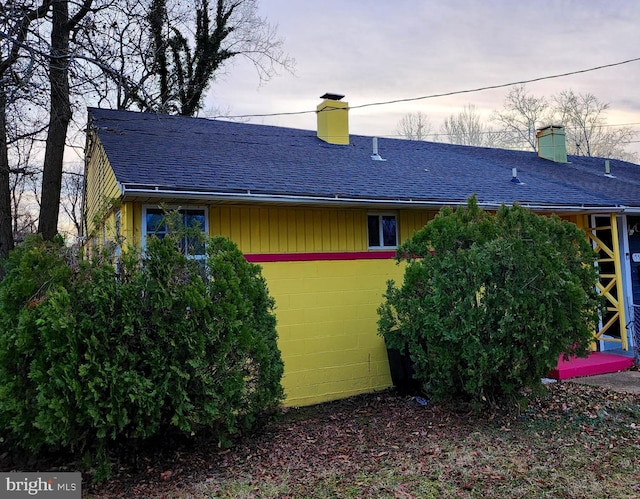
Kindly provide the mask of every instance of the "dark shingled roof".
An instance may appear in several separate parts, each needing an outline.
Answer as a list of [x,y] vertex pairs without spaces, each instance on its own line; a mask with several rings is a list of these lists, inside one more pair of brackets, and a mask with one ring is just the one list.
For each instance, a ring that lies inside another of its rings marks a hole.
[[[166,190],[223,194],[244,193],[285,197],[289,200],[306,197],[351,200],[447,204],[462,203],[475,192],[481,204],[521,203],[525,205],[554,208],[640,207],[640,165],[616,160],[610,160],[612,179],[605,176],[604,159],[570,156],[568,165],[537,158],[537,153],[385,138],[379,140],[379,153],[386,161],[372,161],[372,137],[350,135],[350,145],[331,145],[317,139],[315,131],[207,119],[89,108],[90,124],[96,131],[119,183],[129,190]],[[511,183],[512,168],[516,168],[523,185]]]

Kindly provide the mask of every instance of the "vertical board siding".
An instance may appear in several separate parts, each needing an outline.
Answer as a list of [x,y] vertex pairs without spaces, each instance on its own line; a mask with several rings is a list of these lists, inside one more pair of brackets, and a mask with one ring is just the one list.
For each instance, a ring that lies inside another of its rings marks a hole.
[[399,221],[398,219],[400,241],[404,241],[413,235],[413,233],[425,226],[427,222],[433,219],[437,212],[433,211],[419,210],[404,210],[399,213]]
[[[228,237],[237,243],[244,254],[268,253],[340,252],[353,251],[368,251],[367,226],[367,215],[369,211],[364,209],[312,208],[298,208],[227,206],[210,206],[209,211],[209,220],[210,234]],[[424,210],[397,210],[400,241],[404,241],[434,216],[436,212]]]
[[137,203],[129,202],[123,204],[122,208],[123,212],[122,221],[122,234],[125,239],[125,244],[137,246],[141,245],[142,237],[142,203]]
[[128,201],[130,202],[123,202],[119,207],[121,214],[121,232],[122,244],[124,247],[129,246],[135,246],[140,247],[142,241],[141,237],[142,219],[142,204],[140,203]]
[[[362,209],[255,207],[243,206],[214,206],[209,206],[209,235],[221,235],[234,241],[244,254],[261,253],[347,252],[368,251],[367,225],[367,215],[370,210]],[[113,173],[106,160],[88,169],[87,203],[89,220],[99,212],[99,207],[107,206],[106,200],[118,198],[119,192]],[[142,203],[127,202],[122,204],[122,234],[128,243],[141,244]],[[397,210],[399,241],[404,241],[435,216],[436,211],[418,210]]]

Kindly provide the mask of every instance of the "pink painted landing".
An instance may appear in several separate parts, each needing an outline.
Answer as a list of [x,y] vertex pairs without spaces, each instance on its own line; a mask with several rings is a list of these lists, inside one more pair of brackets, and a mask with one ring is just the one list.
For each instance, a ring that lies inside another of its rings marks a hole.
[[634,358],[621,355],[599,352],[592,352],[587,358],[571,357],[566,361],[560,356],[557,367],[550,372],[549,377],[557,380],[611,373],[629,369],[634,364]]

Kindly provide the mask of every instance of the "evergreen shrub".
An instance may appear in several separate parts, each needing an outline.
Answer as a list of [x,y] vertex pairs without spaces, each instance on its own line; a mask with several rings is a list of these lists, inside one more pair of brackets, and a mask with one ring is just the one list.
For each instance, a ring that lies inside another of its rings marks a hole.
[[180,250],[180,234],[149,238],[144,255],[130,247],[114,266],[111,255],[100,254],[88,261],[75,262],[62,244],[45,243],[35,236],[13,251],[6,263],[6,275],[0,285],[0,433],[5,446],[34,454],[46,450],[66,450],[84,456],[89,465],[101,465],[103,477],[109,473],[107,459],[110,449],[143,445],[147,439],[175,432],[188,436],[204,433],[216,436],[221,447],[229,444],[232,436],[256,426],[259,416],[275,411],[284,395],[280,382],[284,368],[278,348],[274,304],[258,266],[247,262],[233,242],[219,237],[206,240],[206,264],[188,258]]
[[389,347],[401,350],[407,347],[417,377],[427,395],[438,400],[459,400],[481,404],[496,404],[516,399],[523,387],[535,388],[556,364],[560,355],[587,355],[603,303],[596,290],[597,278],[596,255],[581,229],[555,216],[540,216],[520,206],[502,206],[494,215],[483,211],[472,196],[466,206],[455,210],[445,208],[429,223],[398,248],[396,260],[406,264],[403,283],[399,287],[392,281],[388,282],[384,303],[379,308],[379,331]]

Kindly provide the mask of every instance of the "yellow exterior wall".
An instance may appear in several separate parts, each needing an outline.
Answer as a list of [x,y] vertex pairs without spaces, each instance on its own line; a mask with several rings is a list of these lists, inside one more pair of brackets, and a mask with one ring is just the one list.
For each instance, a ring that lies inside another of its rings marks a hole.
[[[402,279],[402,269],[391,259],[361,259],[352,260],[324,260],[269,262],[261,264],[271,295],[275,298],[278,324],[279,344],[285,365],[284,385],[287,405],[303,405],[317,403],[389,387],[391,383],[384,341],[377,334],[377,308],[381,303],[387,279]],[[368,252],[367,213],[389,213],[397,215],[400,240],[404,240],[434,216],[435,212],[426,211],[347,209],[324,207],[259,207],[235,205],[211,205],[208,211],[209,234],[221,235],[234,241],[246,255],[263,255],[289,253]],[[142,204],[128,202],[121,205],[121,232],[128,244],[141,244]]]
[[94,136],[91,136],[87,153],[86,178],[86,186],[84,206],[87,228],[86,236],[104,239],[107,235],[107,226],[113,227],[113,219],[108,224],[106,219],[112,212],[114,200],[119,200],[121,195],[116,178],[101,144],[95,140]]
[[220,235],[231,238],[244,253],[281,253],[339,251],[360,251],[367,248],[366,210],[345,210],[322,208],[298,208],[219,206],[211,206],[209,212],[209,230],[211,235]]
[[[377,310],[389,279],[402,280],[402,268],[391,259],[375,260],[375,259],[267,262],[261,264],[271,294],[276,302],[279,342],[285,365],[284,387],[287,395],[286,405],[303,405],[321,402],[388,387],[392,385],[384,341],[377,334]],[[396,213],[400,240],[405,240],[435,215],[435,211],[419,210],[369,210],[360,208],[346,209],[334,208],[211,206],[209,210],[209,230],[211,235],[221,235],[234,240],[245,254],[319,253],[328,252],[364,252],[368,251],[367,213]]]
[[138,203],[127,202],[122,204],[120,208],[121,212],[121,236],[123,245],[137,246],[141,246],[142,209],[142,205]]
[[[275,298],[279,344],[285,365],[284,385],[287,405],[304,405],[322,402],[389,387],[391,383],[384,341],[377,334],[377,308],[381,303],[387,279],[402,280],[403,268],[392,259],[367,259],[367,213],[388,213],[397,215],[400,242],[404,241],[434,217],[436,212],[428,210],[372,210],[361,208],[248,206],[244,205],[211,205],[208,209],[209,235],[220,235],[231,238],[246,255],[309,254],[305,261],[269,261],[261,263],[270,293]],[[128,202],[121,205],[121,231],[125,244],[140,245],[143,204]],[[345,253],[360,252],[354,259],[318,260],[312,253]],[[565,215],[564,218],[582,228],[589,227],[586,215]]]
[[[234,241],[243,253],[250,254],[263,253],[337,252],[368,251],[367,226],[367,213],[388,213],[397,215],[400,241],[404,241],[435,216],[436,211],[418,210],[380,210],[325,208],[307,208],[255,207],[235,205],[211,205],[208,210],[210,236],[221,235]],[[140,245],[141,239],[142,203],[126,202],[121,205],[122,234],[129,243]]]
[[577,226],[579,229],[586,230],[589,226],[589,216],[582,214],[571,214],[569,215],[561,216],[561,218],[570,222]]
[[276,299],[276,314],[278,322],[279,345],[285,365],[284,385],[287,405],[306,405],[385,388],[391,385],[387,356],[383,339],[377,335],[377,308],[381,303],[387,280],[391,278],[401,279],[402,269],[391,260],[356,260],[342,261],[272,262],[261,264],[271,295]]
[[335,252],[368,251],[367,213],[389,213],[397,215],[400,241],[407,239],[411,234],[425,225],[436,213],[425,210],[380,210],[327,208],[297,208],[230,206],[210,206],[209,211],[209,231],[211,235],[221,235],[234,241],[245,254],[319,252]]

